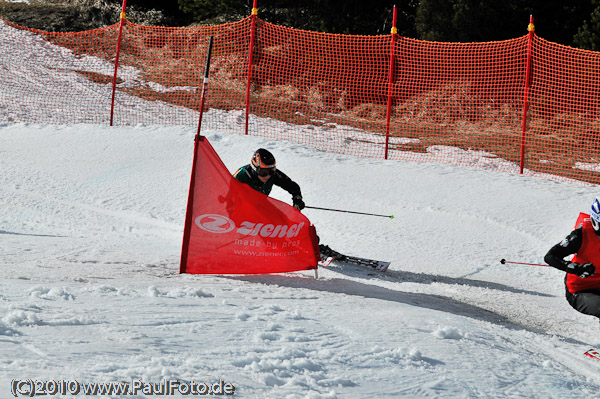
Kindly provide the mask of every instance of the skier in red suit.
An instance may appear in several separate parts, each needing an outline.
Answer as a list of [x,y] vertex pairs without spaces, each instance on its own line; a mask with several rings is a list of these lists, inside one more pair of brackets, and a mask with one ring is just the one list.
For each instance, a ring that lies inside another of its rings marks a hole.
[[[582,313],[600,318],[600,272],[596,274],[596,266],[600,266],[600,201],[597,197],[591,207],[591,215],[580,214],[574,230],[564,239],[549,250],[544,259],[549,265],[566,272],[565,280],[566,292],[566,299],[573,308]],[[570,262],[563,258],[575,254]]]

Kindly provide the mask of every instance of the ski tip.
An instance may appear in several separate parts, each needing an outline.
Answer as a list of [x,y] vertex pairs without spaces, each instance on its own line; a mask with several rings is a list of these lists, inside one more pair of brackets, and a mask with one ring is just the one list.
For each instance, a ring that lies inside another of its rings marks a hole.
[[390,265],[389,261],[384,263],[380,264],[380,266],[376,269],[382,272],[386,272],[388,269]]
[[583,354],[594,359],[600,361],[600,354],[598,350],[594,348],[592,348],[590,349]]
[[394,215],[390,215],[390,217],[389,215],[390,219],[394,219]]
[[333,257],[327,257],[326,259],[322,259],[322,260],[318,262],[318,265],[324,267],[330,266],[330,265],[334,259]]

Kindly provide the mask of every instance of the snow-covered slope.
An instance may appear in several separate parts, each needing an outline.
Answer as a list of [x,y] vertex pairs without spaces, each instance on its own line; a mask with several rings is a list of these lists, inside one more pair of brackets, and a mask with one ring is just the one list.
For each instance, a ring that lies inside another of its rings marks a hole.
[[[589,345],[598,345],[598,321],[574,312],[563,298],[562,273],[547,267],[500,265],[499,258],[539,263],[549,247],[568,233],[578,212],[586,210],[597,188],[527,177],[436,165],[358,159],[325,153],[287,143],[211,131],[206,135],[231,171],[245,163],[255,147],[269,147],[277,157],[279,166],[301,184],[307,204],[353,210],[395,214],[395,220],[310,210],[304,212],[316,226],[322,241],[343,252],[393,261],[386,274],[340,265],[321,270],[317,281],[312,272],[259,276],[198,276],[177,274],[192,154],[194,129],[153,127],[111,128],[94,125],[40,126],[18,124],[1,126],[0,215],[0,259],[3,276],[0,285],[1,396],[7,397],[12,378],[65,379],[87,382],[180,379],[214,383],[221,379],[236,386],[236,397],[351,397],[592,397],[600,386],[600,363],[582,356]],[[278,189],[273,196],[289,202],[288,194]]]

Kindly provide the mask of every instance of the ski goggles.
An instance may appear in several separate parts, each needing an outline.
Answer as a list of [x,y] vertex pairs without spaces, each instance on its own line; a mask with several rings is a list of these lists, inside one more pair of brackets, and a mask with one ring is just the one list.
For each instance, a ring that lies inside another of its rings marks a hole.
[[265,177],[274,175],[276,171],[276,167],[274,165],[273,167],[265,168],[258,168],[257,172],[258,176]]

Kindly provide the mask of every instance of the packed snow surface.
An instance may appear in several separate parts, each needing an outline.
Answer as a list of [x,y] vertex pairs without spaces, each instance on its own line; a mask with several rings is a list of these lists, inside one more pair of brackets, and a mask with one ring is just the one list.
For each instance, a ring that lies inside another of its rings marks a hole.
[[[248,162],[253,151],[261,146],[274,152],[278,167],[300,184],[307,205],[393,215],[395,219],[307,209],[303,212],[316,227],[322,242],[343,253],[393,262],[386,273],[340,263],[319,270],[318,280],[312,271],[269,275],[179,275],[178,270],[195,132],[194,126],[163,127],[154,116],[162,104],[138,102],[137,113],[146,111],[152,124],[121,127],[82,123],[36,124],[18,122],[19,118],[42,111],[43,102],[34,89],[40,82],[58,97],[60,92],[48,77],[52,69],[40,70],[23,80],[33,88],[18,93],[14,86],[0,85],[0,328],[0,398],[12,397],[11,390],[25,380],[90,383],[168,384],[175,381],[233,388],[235,398],[592,398],[600,393],[600,362],[583,355],[587,349],[600,346],[598,319],[575,312],[564,299],[563,273],[550,267],[500,264],[500,259],[541,264],[546,251],[570,232],[579,212],[588,212],[598,186],[440,164],[358,158],[326,152],[285,141],[233,134],[230,129],[203,131],[231,172]],[[28,73],[17,50],[0,58],[8,83],[13,73]],[[84,98],[61,98],[88,106],[92,93],[103,96],[109,91],[104,88],[83,93]],[[78,75],[61,71],[56,81],[76,81]],[[289,195],[276,187],[271,196],[290,203]],[[151,397],[140,390],[111,397]],[[3,40],[0,52],[15,40]],[[274,123],[254,117],[252,123]],[[187,397],[180,389],[173,397]]]
[[[8,397],[12,379],[158,382],[168,379],[214,383],[222,380],[235,386],[235,397],[335,398],[394,397],[593,397],[600,387],[600,363],[582,354],[600,342],[598,320],[575,312],[565,301],[561,272],[549,267],[500,264],[500,258],[542,264],[544,253],[570,231],[579,211],[586,211],[597,192],[597,187],[444,165],[351,158],[282,142],[213,131],[205,134],[232,173],[259,147],[267,147],[277,156],[278,166],[301,185],[307,205],[395,215],[393,219],[305,209],[323,242],[341,252],[393,262],[386,274],[340,263],[319,270],[318,280],[312,271],[273,275],[209,276],[178,274],[179,262],[195,131],[187,127],[138,126],[131,128],[112,128],[95,125],[5,125],[0,126],[0,259],[3,275],[0,284],[0,359],[1,397]],[[289,195],[276,187],[272,196],[290,203]]]

